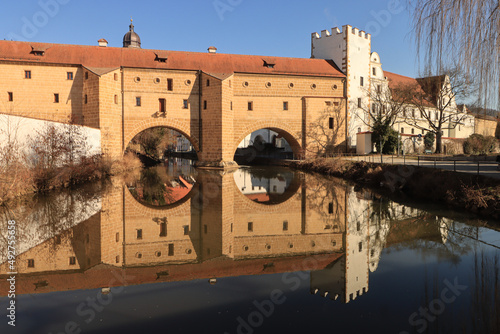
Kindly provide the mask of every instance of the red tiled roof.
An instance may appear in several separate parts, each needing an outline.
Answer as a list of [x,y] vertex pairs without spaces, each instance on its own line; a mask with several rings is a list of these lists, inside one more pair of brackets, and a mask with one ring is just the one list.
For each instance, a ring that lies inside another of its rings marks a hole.
[[395,98],[398,98],[397,94],[398,88],[404,90],[408,88],[413,88],[417,96],[428,96],[425,101],[417,101],[419,102],[423,102],[423,105],[429,107],[435,107],[435,99],[433,98],[438,92],[430,93],[431,88],[429,85],[423,85],[426,80],[431,78],[427,78],[417,79],[404,76],[386,71],[383,72],[388,81],[388,85],[391,90],[396,96],[392,96]]
[[[336,77],[346,77],[331,61],[319,59],[271,57],[229,54],[171,51],[108,47],[39,43],[8,41],[2,40],[0,44],[0,60],[7,60],[56,64],[82,65],[87,67],[102,68],[112,68],[121,67],[187,70],[201,70],[208,73],[232,73],[236,72],[245,73],[306,75]],[[38,48],[44,48],[46,53],[42,56],[31,54],[34,44]],[[264,67],[264,59],[275,64],[274,68]],[[158,54],[167,59],[164,63],[155,60]]]

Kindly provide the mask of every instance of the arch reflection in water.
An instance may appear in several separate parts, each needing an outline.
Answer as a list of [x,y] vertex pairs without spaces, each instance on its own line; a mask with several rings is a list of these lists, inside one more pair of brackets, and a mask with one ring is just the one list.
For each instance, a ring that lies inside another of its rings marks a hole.
[[245,197],[252,201],[263,204],[278,204],[287,200],[296,193],[300,185],[300,179],[298,174],[288,169],[274,169],[254,167],[250,168],[239,168],[234,174],[234,180],[238,188]]
[[135,199],[142,204],[155,207],[161,207],[177,203],[189,195],[196,181],[196,171],[192,164],[191,160],[175,158],[166,159],[163,164],[143,169],[134,177],[126,182],[127,188]]

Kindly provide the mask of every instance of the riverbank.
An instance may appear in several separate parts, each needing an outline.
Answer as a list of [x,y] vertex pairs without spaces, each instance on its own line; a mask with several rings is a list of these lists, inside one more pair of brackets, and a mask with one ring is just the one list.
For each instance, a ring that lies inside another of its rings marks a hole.
[[354,162],[331,158],[302,161],[293,161],[288,164],[290,167],[305,171],[318,173],[347,179],[376,190],[390,197],[394,196],[399,197],[404,196],[412,199],[444,204],[451,208],[470,211],[484,217],[500,220],[500,180],[480,176],[415,166],[403,166],[362,162]]
[[2,171],[0,178],[0,206],[8,202],[22,199],[38,193],[42,193],[54,190],[107,179],[112,176],[118,175],[142,167],[140,160],[134,154],[127,154],[120,159],[116,160],[107,159],[100,155],[89,157],[81,160],[79,163],[55,168],[30,168],[21,163],[14,164]]

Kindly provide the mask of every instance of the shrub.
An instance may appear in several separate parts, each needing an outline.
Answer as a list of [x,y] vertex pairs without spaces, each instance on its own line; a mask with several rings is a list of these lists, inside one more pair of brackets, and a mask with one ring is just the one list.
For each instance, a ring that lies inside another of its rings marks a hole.
[[434,145],[435,139],[435,134],[432,132],[427,132],[424,137],[424,143],[425,149],[432,149]]
[[472,134],[464,143],[464,154],[473,154],[475,155],[492,153],[496,151],[498,146],[498,142],[496,138],[492,136],[484,136],[480,134]]

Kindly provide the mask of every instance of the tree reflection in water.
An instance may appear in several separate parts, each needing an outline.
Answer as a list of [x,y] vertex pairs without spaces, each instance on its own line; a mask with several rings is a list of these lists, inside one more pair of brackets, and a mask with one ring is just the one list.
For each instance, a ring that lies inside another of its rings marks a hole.
[[196,180],[190,175],[185,175],[174,171],[174,173],[169,172],[169,168],[162,165],[141,170],[139,178],[127,182],[127,186],[133,197],[141,203],[146,205],[158,207],[165,206],[177,202],[189,194]]

